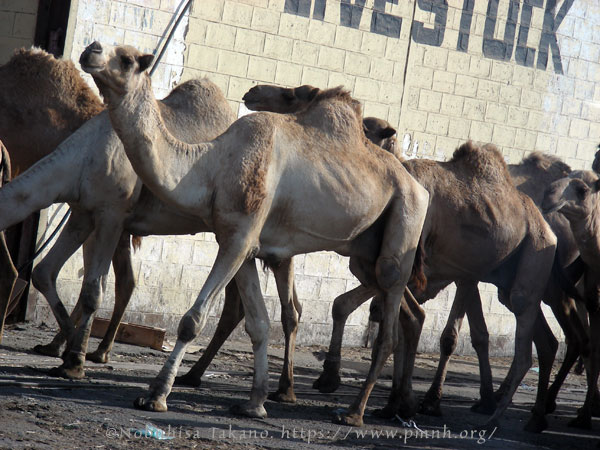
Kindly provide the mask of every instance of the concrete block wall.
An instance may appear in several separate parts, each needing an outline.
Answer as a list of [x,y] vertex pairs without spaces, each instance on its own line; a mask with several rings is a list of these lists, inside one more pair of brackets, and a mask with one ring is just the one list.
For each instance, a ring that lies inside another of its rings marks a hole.
[[[385,119],[397,127],[405,156],[447,159],[457,145],[468,139],[495,143],[512,164],[535,149],[557,155],[576,169],[589,168],[600,137],[600,37],[600,8],[595,0],[512,2],[508,0],[469,1],[459,0],[409,0],[398,2],[382,0],[197,0],[183,22],[153,82],[159,98],[175,84],[192,77],[207,76],[221,88],[235,110],[242,114],[241,97],[250,87],[260,82],[291,86],[311,84],[321,87],[345,86],[363,103],[364,113]],[[126,318],[175,330],[179,317],[193,301],[208,272],[217,247],[211,234],[193,236],[145,238],[141,252],[134,257],[139,281]],[[82,49],[94,39],[116,43],[129,43],[150,52],[157,46],[178,0],[78,0],[71,58],[77,60]],[[331,331],[331,300],[357,284],[347,268],[347,260],[329,252],[296,257],[296,280],[304,311],[298,342],[306,344],[327,344]],[[494,287],[481,283],[480,288],[495,355],[512,354],[515,318],[497,301]],[[419,349],[435,351],[455,290],[451,287],[426,304],[427,317]],[[60,289],[66,298],[75,299],[80,283],[80,258],[76,255],[60,275]],[[264,273],[260,278],[272,319],[273,337],[280,339],[279,306],[272,274]],[[368,305],[364,305],[350,318],[345,344],[360,345],[365,341]],[[457,349],[463,353],[472,353],[466,326]],[[101,314],[107,316],[112,300],[112,279]],[[562,338],[558,326],[545,307],[552,329]],[[204,333],[211,334],[217,311]]]
[[34,41],[35,27],[37,18],[38,0],[3,0],[0,4],[0,64],[3,64],[9,60],[16,48],[25,47],[30,47]]

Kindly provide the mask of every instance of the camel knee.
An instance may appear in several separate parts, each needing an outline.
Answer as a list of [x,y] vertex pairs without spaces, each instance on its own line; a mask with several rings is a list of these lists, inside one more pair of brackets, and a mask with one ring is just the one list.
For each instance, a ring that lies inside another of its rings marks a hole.
[[51,289],[55,284],[56,279],[58,274],[51,271],[49,267],[43,264],[43,262],[35,267],[32,272],[31,276],[32,284],[38,291],[42,292],[46,292]]
[[84,282],[81,292],[80,296],[82,308],[82,312],[87,315],[92,314],[97,311],[100,305],[101,299],[102,287],[102,283],[100,279],[96,279]]
[[393,286],[402,281],[406,281],[404,275],[401,265],[395,258],[389,257],[378,257],[376,265],[376,275],[379,286],[383,289],[387,291],[393,287]]
[[270,324],[267,318],[263,319],[263,318],[252,320],[248,320],[248,317],[245,323],[245,329],[251,339],[253,346],[259,346],[267,341],[270,328]]
[[471,344],[478,354],[481,351],[486,351],[489,347],[489,335],[488,331],[474,333],[471,327]]
[[457,330],[453,327],[445,328],[440,338],[440,350],[442,354],[449,355],[453,354],[456,348],[458,340],[458,334]]
[[335,299],[333,303],[332,310],[332,317],[334,321],[345,321],[348,316],[352,312],[350,303],[345,301],[345,294],[342,294]]
[[179,340],[185,343],[191,342],[198,334],[200,330],[199,329],[200,324],[199,315],[192,311],[188,311],[182,318],[179,323],[178,328],[177,335]]

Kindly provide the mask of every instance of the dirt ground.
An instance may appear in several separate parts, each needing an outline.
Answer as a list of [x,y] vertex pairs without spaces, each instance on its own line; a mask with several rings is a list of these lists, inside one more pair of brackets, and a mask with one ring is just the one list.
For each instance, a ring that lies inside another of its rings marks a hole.
[[[45,371],[60,364],[60,359],[41,356],[29,351],[35,344],[49,342],[53,330],[28,324],[8,327],[0,351],[0,449],[83,448],[89,449],[254,448],[418,448],[545,448],[556,449],[595,448],[600,438],[598,419],[594,419],[592,432],[569,428],[566,423],[575,415],[585,396],[585,377],[570,374],[559,396],[557,412],[549,416],[549,429],[538,436],[522,431],[534,401],[538,374],[530,370],[517,392],[498,429],[486,430],[482,427],[487,418],[471,412],[469,408],[478,395],[477,360],[473,357],[456,357],[451,362],[446,384],[442,418],[418,415],[414,419],[418,429],[403,426],[400,422],[374,418],[369,411],[384,406],[391,384],[391,370],[388,366],[369,399],[364,428],[354,428],[336,425],[331,422],[334,409],[348,406],[356,394],[369,365],[370,353],[368,349],[344,349],[342,368],[342,386],[336,393],[325,395],[312,389],[312,382],[319,375],[322,364],[315,355],[324,349],[320,347],[302,347],[298,349],[295,363],[297,404],[291,405],[267,401],[265,405],[269,415],[265,420],[243,418],[231,415],[228,410],[231,405],[248,398],[252,377],[252,354],[249,342],[233,341],[227,343],[205,375],[201,388],[175,388],[168,399],[169,411],[163,414],[135,410],[131,404],[137,396],[143,394],[167,357],[167,353],[116,343],[109,364],[86,363],[86,380],[74,381],[49,378]],[[437,364],[437,355],[420,354],[418,358],[414,381],[415,390],[421,396],[429,386]],[[275,388],[281,367],[283,351],[281,346],[272,346],[269,352],[270,387]],[[492,365],[496,387],[506,374],[509,362],[508,358],[493,358]],[[186,354],[181,374],[197,359],[199,353]],[[98,340],[91,339],[91,348],[95,350]]]

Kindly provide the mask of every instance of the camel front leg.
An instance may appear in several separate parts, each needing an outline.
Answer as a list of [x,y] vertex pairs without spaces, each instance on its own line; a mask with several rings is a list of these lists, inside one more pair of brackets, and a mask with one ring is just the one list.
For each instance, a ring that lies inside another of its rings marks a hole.
[[[218,293],[231,281],[246,259],[252,252],[254,240],[247,237],[229,236],[221,241],[229,242],[229,246],[221,243],[215,262],[207,279],[193,305],[182,318],[179,324],[177,341],[173,350],[157,376],[151,384],[148,396],[138,397],[134,402],[135,408],[153,411],[167,411],[166,399],[170,392],[187,347],[204,327],[210,310]],[[264,355],[255,353],[255,367],[257,358],[265,358],[259,365],[260,368],[266,368],[266,342]],[[236,277],[236,283],[244,300],[243,289]],[[246,317],[249,313],[248,309],[244,306]],[[259,307],[253,306],[253,312]],[[255,372],[255,378],[260,375]],[[246,281],[242,276],[241,281]],[[265,390],[264,397],[268,394]]]
[[186,374],[175,377],[175,385],[179,385],[197,387],[201,386],[201,378],[209,365],[223,344],[241,321],[245,315],[239,291],[235,281],[231,281],[225,288],[225,298],[222,313],[213,336],[207,347],[200,358]]
[[[470,301],[469,294],[472,294],[471,284],[467,283],[457,283],[457,290],[447,321],[446,325],[440,337],[440,357],[437,369],[432,384],[422,400],[419,410],[420,413],[433,416],[442,416],[440,405],[443,385],[445,380],[449,360],[455,349],[458,341],[458,337],[466,310],[467,301]],[[477,282],[474,287],[477,291]]]
[[82,317],[79,326],[73,336],[68,338],[67,347],[67,352],[64,362],[61,366],[50,371],[50,375],[67,378],[81,378],[85,377],[84,368],[85,356],[92,324],[93,317],[101,302],[106,286],[106,278],[110,267],[110,263],[121,234],[121,221],[117,218],[103,216],[97,218],[94,232],[86,242],[83,249],[84,265],[84,276],[80,298],[82,305]]
[[92,232],[94,227],[92,219],[87,213],[74,209],[63,230],[49,252],[35,268],[32,273],[32,284],[47,300],[60,327],[60,331],[49,344],[35,346],[33,351],[50,356],[60,356],[60,346],[74,333],[75,325],[79,321],[81,310],[81,296],[78,300],[72,312],[70,318],[58,294],[56,287],[56,280],[61,269],[69,258],[81,247]]
[[333,327],[329,349],[323,367],[323,372],[313,384],[313,388],[317,389],[322,393],[330,393],[336,391],[340,384],[340,377],[341,349],[345,324],[349,315],[365,302],[377,294],[378,290],[372,287],[366,287],[361,285],[337,297],[334,301],[332,309]]
[[590,330],[590,338],[591,346],[588,366],[586,371],[588,387],[584,404],[579,410],[576,418],[569,422],[569,426],[584,429],[591,429],[592,423],[592,416],[594,411],[594,407],[597,401],[597,386],[600,370],[600,312],[596,311],[589,314]]
[[130,240],[131,236],[128,232],[123,232],[120,238],[112,258],[113,268],[115,276],[115,301],[113,311],[109,325],[105,334],[97,349],[93,352],[86,355],[86,359],[98,363],[104,363],[108,362],[110,352],[114,343],[115,337],[127,306],[135,287],[135,280],[132,263]]
[[[399,341],[394,350],[394,368],[392,389],[385,407],[374,412],[375,416],[391,419],[397,415],[406,419],[413,417],[416,413],[419,405],[412,387],[412,379],[418,343],[425,318],[425,313],[408,288],[406,289],[399,316],[398,339]],[[377,338],[377,352],[381,341],[380,336]]]
[[302,310],[297,295],[294,285],[294,280],[293,259],[284,260],[278,268],[272,268],[274,274],[281,305],[281,320],[284,333],[285,344],[284,359],[282,371],[279,381],[277,391],[268,395],[268,399],[280,402],[295,403],[296,399],[293,386],[293,365],[296,335]]
[[13,263],[6,243],[4,232],[0,232],[0,315],[0,345],[2,341],[5,319],[11,295],[18,276],[18,272]]

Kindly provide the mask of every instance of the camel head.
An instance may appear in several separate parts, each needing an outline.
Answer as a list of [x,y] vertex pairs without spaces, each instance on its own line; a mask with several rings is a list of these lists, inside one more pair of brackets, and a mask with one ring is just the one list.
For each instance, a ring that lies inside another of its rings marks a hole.
[[150,54],[143,54],[133,47],[129,46],[110,46],[95,41],[87,47],[81,55],[79,61],[83,70],[92,75],[101,93],[109,104],[114,100],[136,90],[142,83],[150,78],[145,72],[150,65],[154,57]]
[[594,213],[599,204],[600,196],[600,181],[596,173],[589,171],[575,171],[569,176],[558,180],[552,183],[546,191],[542,204],[542,208],[545,214],[557,211],[561,212],[571,223],[584,220]]
[[597,148],[598,148],[597,152],[596,152],[594,160],[592,164],[592,170],[597,173],[600,174],[600,143]]
[[397,153],[398,149],[396,136],[395,138],[396,131],[387,121],[373,117],[368,117],[363,119],[363,129],[366,136],[370,141],[391,153],[397,156],[402,156]]
[[307,108],[316,97],[321,90],[309,85],[305,85],[294,88],[286,88],[270,85],[257,85],[252,88],[243,96],[243,100],[247,108],[256,111],[267,111],[286,114],[287,113],[296,113]]

